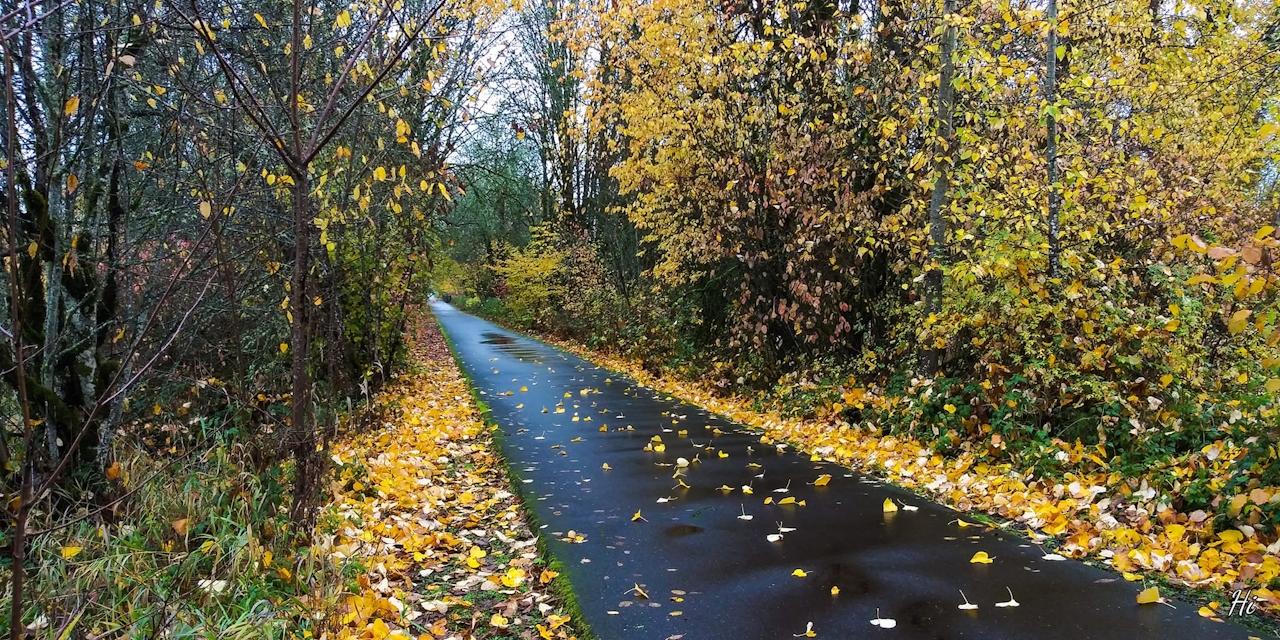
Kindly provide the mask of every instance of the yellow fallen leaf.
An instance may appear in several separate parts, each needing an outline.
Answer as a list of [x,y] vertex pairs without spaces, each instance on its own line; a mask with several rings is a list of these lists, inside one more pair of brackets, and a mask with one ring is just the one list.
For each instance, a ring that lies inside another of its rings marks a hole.
[[644,520],[644,519],[641,514],[641,510],[637,510],[633,516],[634,517],[630,520],[633,522],[637,521]]
[[795,569],[791,575],[795,577],[803,578],[809,575],[804,570],[800,569]]
[[818,477],[813,484],[818,487],[826,486],[830,481],[832,477],[828,474],[823,474]]
[[776,504],[783,505],[787,505],[796,504],[796,501],[794,497],[789,496],[782,499]]
[[602,466],[602,470],[607,471],[613,470],[612,469],[612,468],[608,463],[604,463]]
[[830,592],[832,596],[838,595],[840,591],[838,587],[839,586],[833,586]]
[[547,569],[543,570],[539,578],[539,582],[544,585],[551,583],[553,579],[559,575],[558,572]]
[[489,624],[494,627],[505,629],[509,624],[509,620],[500,614],[496,613],[491,618]]
[[1146,604],[1157,603],[1161,601],[1161,598],[1157,587],[1153,586],[1143,590],[1136,597],[1137,604]]
[[899,509],[897,505],[890,499],[886,498],[883,504],[883,511],[886,513],[897,512]]
[[61,548],[61,556],[66,560],[70,560],[82,552],[82,547],[78,546],[67,546]]
[[993,562],[993,558],[988,555],[985,551],[979,551],[971,558],[970,563],[989,564]]
[[509,588],[515,588],[524,582],[526,575],[524,571],[518,568],[512,568],[508,569],[507,573],[500,578],[503,585]]

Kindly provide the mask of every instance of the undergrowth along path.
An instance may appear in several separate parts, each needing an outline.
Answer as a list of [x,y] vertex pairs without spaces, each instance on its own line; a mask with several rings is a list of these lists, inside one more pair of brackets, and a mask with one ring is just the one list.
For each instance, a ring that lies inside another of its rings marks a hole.
[[1194,605],[1170,601],[1167,606],[1136,603],[1143,585],[1126,582],[1113,573],[1072,561],[1047,559],[1045,550],[1001,530],[968,524],[950,510],[837,465],[797,455],[713,414],[668,398],[574,356],[437,303],[432,306],[472,380],[502,431],[504,452],[550,538],[549,552],[563,562],[587,622],[601,638],[775,638],[811,632],[829,637],[858,637],[892,625],[894,637],[1051,638],[1154,637],[1244,638],[1245,628],[1200,617]]

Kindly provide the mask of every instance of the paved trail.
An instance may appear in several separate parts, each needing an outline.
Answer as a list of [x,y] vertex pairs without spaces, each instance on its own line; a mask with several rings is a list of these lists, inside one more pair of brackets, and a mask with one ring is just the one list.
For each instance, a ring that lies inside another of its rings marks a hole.
[[[1245,628],[1200,618],[1191,604],[1136,605],[1137,584],[1075,561],[1045,561],[1039,548],[999,532],[957,527],[954,512],[832,465],[761,444],[758,437],[699,409],[663,397],[615,373],[437,302],[432,307],[501,428],[503,450],[550,538],[566,538],[571,530],[582,537],[581,543],[551,542],[551,552],[564,563],[588,623],[601,639],[775,640],[803,633],[810,620],[819,638],[1164,639],[1247,638]],[[884,514],[885,498],[919,508]],[[766,497],[804,501],[806,506],[762,504]],[[877,613],[898,623],[890,630],[871,625]],[[995,557],[992,564],[970,564],[977,550]],[[683,476],[672,478],[680,457],[693,461]],[[665,452],[643,451],[655,435],[665,444]],[[821,473],[833,476],[827,487],[811,485]],[[1008,588],[1020,604],[1017,608],[994,606],[1010,598]],[[978,609],[960,611],[961,591]],[[777,543],[766,537],[789,527]],[[649,599],[637,598],[633,586],[641,586]],[[645,521],[631,520],[638,509]]]

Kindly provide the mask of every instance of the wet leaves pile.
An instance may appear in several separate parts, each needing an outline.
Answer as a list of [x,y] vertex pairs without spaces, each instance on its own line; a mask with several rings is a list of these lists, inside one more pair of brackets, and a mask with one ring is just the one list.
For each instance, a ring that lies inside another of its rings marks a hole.
[[336,638],[469,639],[473,638],[572,639],[574,625],[562,599],[553,590],[557,575],[542,555],[491,435],[434,321],[428,318],[413,347],[414,368],[391,383],[375,400],[376,419],[360,433],[332,446],[335,474],[329,515],[338,519],[330,550],[339,561],[365,569],[352,579],[351,592],[338,613]]
[[[1215,514],[1200,510],[1184,514],[1171,507],[1171,496],[1154,490],[1144,479],[1127,477],[1098,465],[1093,470],[1068,473],[1061,479],[1037,478],[1006,463],[998,464],[983,460],[979,452],[970,450],[943,457],[913,438],[883,433],[872,424],[852,424],[835,418],[799,419],[753,409],[749,398],[725,396],[709,384],[655,375],[637,362],[616,355],[588,350],[575,343],[549,339],[558,346],[609,369],[625,373],[642,384],[759,430],[764,444],[789,443],[816,461],[832,462],[880,476],[962,512],[987,513],[1004,521],[999,524],[1054,549],[1046,559],[1089,559],[1117,570],[1125,580],[1149,582],[1154,576],[1191,587],[1211,589],[1227,597],[1237,589],[1250,590],[1262,611],[1280,615],[1280,589],[1271,588],[1280,576],[1280,542],[1249,524],[1215,525]],[[1243,451],[1224,442],[1208,443],[1197,465],[1206,472],[1230,476],[1231,461]],[[1245,499],[1222,500],[1218,510],[1229,517],[1239,513],[1245,506],[1280,499],[1280,493],[1257,489]],[[1088,447],[1064,443],[1058,457],[1086,469],[1097,454]],[[1200,609],[1201,616],[1218,619],[1215,606]]]

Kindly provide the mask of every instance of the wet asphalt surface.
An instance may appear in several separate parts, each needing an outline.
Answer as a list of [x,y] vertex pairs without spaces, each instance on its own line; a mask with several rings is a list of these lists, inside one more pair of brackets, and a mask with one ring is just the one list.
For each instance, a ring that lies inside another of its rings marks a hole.
[[[1134,599],[1142,585],[1076,561],[1047,561],[1038,547],[999,531],[957,526],[955,512],[837,466],[773,447],[735,424],[641,386],[620,375],[437,302],[434,311],[500,428],[500,443],[519,485],[530,499],[552,554],[563,563],[588,623],[600,639],[780,640],[804,633],[810,620],[819,638],[1036,639],[1131,638],[1248,638],[1246,628],[1200,618],[1190,603],[1138,605]],[[884,513],[885,498],[919,509]],[[979,550],[995,559],[990,565],[969,562]],[[893,629],[872,625],[877,617],[895,620]],[[659,436],[666,451],[644,451]],[[1011,593],[1021,606],[998,607]],[[826,487],[812,484],[823,473],[832,476]],[[805,506],[775,504],[789,496]],[[677,458],[690,461],[678,478]],[[572,530],[582,542],[564,542]],[[965,599],[979,608],[961,611]]]

